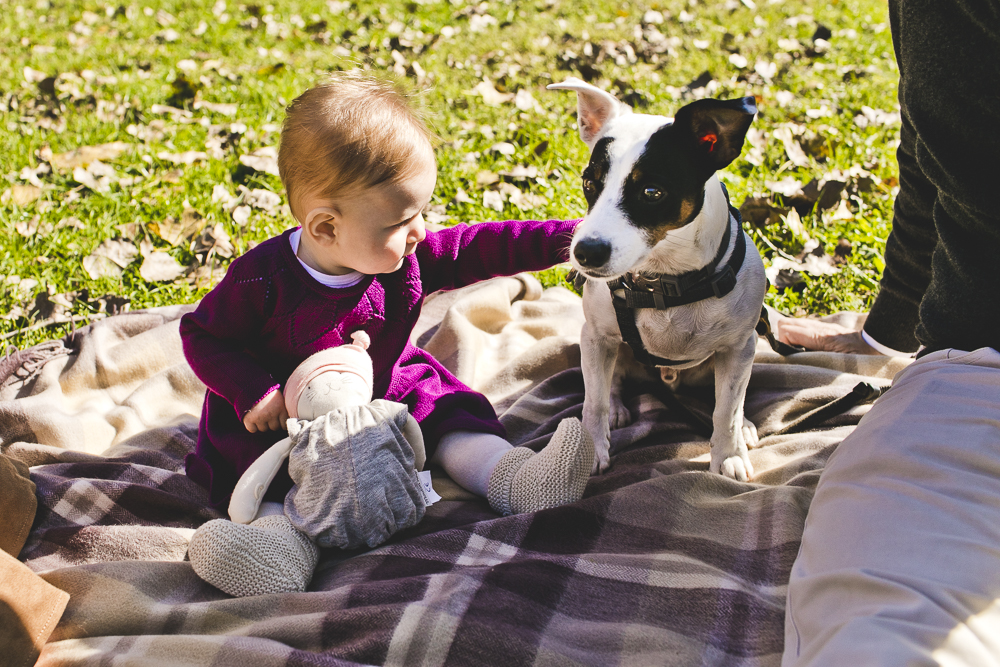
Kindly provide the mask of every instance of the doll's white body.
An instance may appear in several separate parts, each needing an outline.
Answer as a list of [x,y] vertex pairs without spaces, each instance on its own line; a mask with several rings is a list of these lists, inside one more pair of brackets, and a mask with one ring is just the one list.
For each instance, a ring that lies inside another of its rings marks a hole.
[[[361,377],[351,372],[326,371],[309,380],[297,401],[295,413],[303,420],[313,421],[333,410],[364,405],[372,400],[371,390]],[[294,444],[291,437],[283,439],[271,447],[248,468],[239,480],[233,493],[229,507],[230,519],[236,523],[249,524],[257,517],[264,494],[293,448]],[[418,424],[411,415],[407,415],[406,425],[402,430],[403,436],[413,450],[416,470],[422,469],[425,461],[423,438]]]

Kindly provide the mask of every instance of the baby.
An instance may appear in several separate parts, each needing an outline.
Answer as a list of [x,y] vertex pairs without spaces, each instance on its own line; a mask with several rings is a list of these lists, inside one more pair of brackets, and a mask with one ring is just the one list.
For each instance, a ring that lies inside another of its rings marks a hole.
[[[346,343],[359,328],[370,335],[374,397],[405,404],[421,427],[428,460],[441,466],[462,487],[485,498],[500,515],[529,512],[576,501],[581,497],[591,469],[592,445],[577,419],[564,420],[542,452],[511,446],[487,398],[465,386],[430,355],[408,341],[425,297],[434,291],[461,287],[487,278],[543,269],[565,260],[576,221],[518,221],[476,224],[427,233],[421,213],[428,204],[436,183],[436,164],[427,129],[394,86],[357,73],[343,73],[302,94],[289,106],[282,130],[278,163],[291,211],[300,226],[262,243],[233,262],[224,278],[180,324],[184,350],[191,367],[208,388],[201,416],[196,451],[186,458],[187,475],[208,489],[212,505],[224,509],[240,476],[254,460],[285,435],[286,410],[282,389],[294,369],[311,354]],[[280,503],[293,484],[285,471],[271,482],[262,514],[270,514],[256,532],[295,546],[280,518]]]

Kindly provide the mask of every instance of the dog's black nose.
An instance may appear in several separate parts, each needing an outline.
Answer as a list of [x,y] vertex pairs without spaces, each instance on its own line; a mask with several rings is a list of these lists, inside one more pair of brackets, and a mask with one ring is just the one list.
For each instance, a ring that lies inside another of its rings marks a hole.
[[592,238],[585,238],[577,242],[574,249],[574,256],[580,265],[584,267],[599,267],[606,264],[610,258],[611,252],[611,245],[603,240]]

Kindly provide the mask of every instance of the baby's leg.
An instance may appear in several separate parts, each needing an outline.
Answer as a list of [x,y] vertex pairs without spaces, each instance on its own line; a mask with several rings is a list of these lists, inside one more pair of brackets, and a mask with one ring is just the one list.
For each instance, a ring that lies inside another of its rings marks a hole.
[[489,478],[497,462],[514,447],[504,439],[493,434],[467,431],[454,431],[443,435],[435,452],[432,462],[442,467],[452,480],[467,490],[482,497],[487,497]]
[[523,447],[514,447],[496,435],[463,431],[451,432],[442,438],[433,459],[460,485],[478,495],[487,497],[493,509],[503,515],[531,512],[577,501],[581,498],[593,464],[593,443],[577,418],[562,420],[547,446],[538,453]]

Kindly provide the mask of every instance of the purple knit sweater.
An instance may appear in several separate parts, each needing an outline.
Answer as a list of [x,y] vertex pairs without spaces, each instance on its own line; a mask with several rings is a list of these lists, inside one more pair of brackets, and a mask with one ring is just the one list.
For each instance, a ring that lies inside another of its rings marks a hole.
[[[542,269],[567,260],[567,249],[577,221],[513,221],[454,227],[429,234],[397,272],[364,277],[357,285],[339,289],[326,287],[309,276],[291,250],[288,231],[257,246],[233,262],[223,280],[181,322],[180,328],[186,359],[208,389],[200,420],[197,449],[185,459],[188,476],[209,489],[213,506],[225,507],[239,477],[266,449],[285,436],[284,431],[249,433],[241,421],[246,412],[275,388],[282,388],[293,370],[312,353],[350,341],[350,333],[363,328],[371,338],[370,354],[374,365],[374,396],[404,403],[421,426],[430,459],[442,434],[459,429],[505,435],[487,399],[462,384],[429,354],[408,342],[426,295],[438,290],[452,289],[497,276]],[[266,498],[281,501],[292,484],[285,472],[273,481]]]

